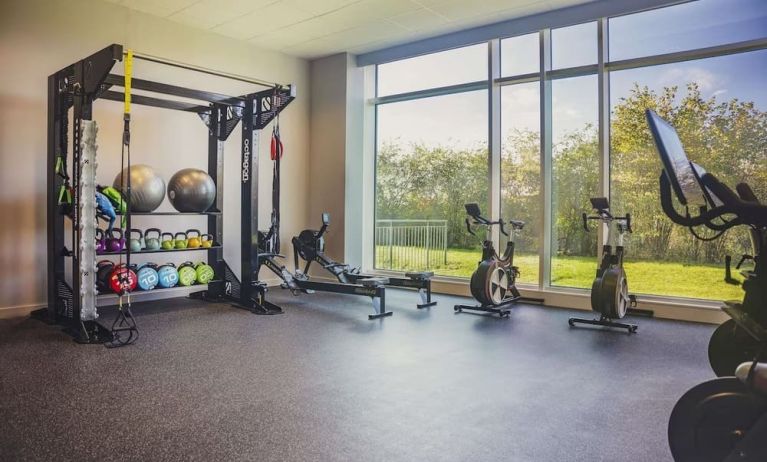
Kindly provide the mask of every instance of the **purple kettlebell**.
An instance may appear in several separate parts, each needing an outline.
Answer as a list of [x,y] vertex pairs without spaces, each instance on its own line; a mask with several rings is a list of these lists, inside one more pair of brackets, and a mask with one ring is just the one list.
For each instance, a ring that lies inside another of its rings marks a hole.
[[[118,252],[124,249],[125,245],[125,240],[123,230],[118,228],[114,228],[107,231],[106,234],[106,252]],[[116,233],[119,237],[114,237]]]
[[103,254],[106,250],[106,244],[104,232],[101,228],[97,228],[95,233],[96,237],[95,246],[97,254]]

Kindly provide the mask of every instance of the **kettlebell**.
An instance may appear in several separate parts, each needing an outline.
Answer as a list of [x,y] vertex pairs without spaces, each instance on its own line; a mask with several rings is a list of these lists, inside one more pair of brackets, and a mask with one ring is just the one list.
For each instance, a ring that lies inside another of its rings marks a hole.
[[137,285],[137,277],[135,271],[125,264],[120,264],[115,266],[109,277],[109,286],[113,292],[118,294],[133,291]]
[[[165,232],[161,234],[161,248],[164,250],[170,250],[174,248],[174,245],[173,234],[168,232]],[[165,236],[170,236],[170,238],[165,240]]]
[[158,285],[159,277],[157,270],[157,265],[153,263],[145,263],[138,268],[137,275],[137,281],[139,289],[147,291],[153,289]]
[[[182,232],[177,232],[174,236],[174,245],[175,249],[183,249],[187,248],[187,238],[186,233]],[[178,236],[183,236],[183,239],[179,239]]]
[[[113,228],[106,232],[106,252],[118,252],[124,249],[125,245],[125,240],[123,231],[119,228]],[[119,237],[115,237],[115,234],[119,235]]]
[[[132,228],[128,231],[129,241],[129,247],[131,252],[139,252],[146,247],[144,239],[144,234],[141,230]],[[138,233],[138,240],[132,236]]]
[[[145,242],[145,246],[147,250],[159,250],[161,247],[161,236],[162,234],[160,229],[156,228],[149,228],[144,232]],[[149,234],[153,232],[156,233],[158,237],[149,237]]]
[[179,280],[179,275],[173,263],[167,263],[159,267],[158,272],[158,285],[162,288],[170,288],[176,286]]
[[202,248],[208,248],[212,247],[214,242],[213,239],[213,235],[211,234],[202,234],[200,237],[201,241],[200,243]]
[[108,260],[102,260],[97,263],[96,283],[97,289],[99,293],[108,293],[110,290],[109,282],[109,278],[114,267],[114,263]]
[[178,270],[179,285],[184,286],[188,286],[193,285],[196,281],[196,272],[194,268],[194,264],[190,260],[179,265]]
[[96,228],[95,234],[96,238],[95,245],[96,249],[96,253],[99,254],[104,253],[106,249],[106,244],[104,232],[101,228]]
[[208,284],[215,277],[215,273],[212,267],[206,263],[201,261],[195,266],[196,278],[197,283],[202,284]]
[[[186,231],[187,241],[187,248],[199,248],[201,245],[201,235],[199,230],[195,229],[189,229]],[[192,233],[196,234],[192,236],[189,235]]]

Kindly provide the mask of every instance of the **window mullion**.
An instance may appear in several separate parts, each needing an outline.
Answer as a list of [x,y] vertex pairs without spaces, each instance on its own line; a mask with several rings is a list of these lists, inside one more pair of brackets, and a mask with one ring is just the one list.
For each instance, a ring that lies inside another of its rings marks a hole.
[[540,189],[542,217],[542,239],[539,257],[539,288],[543,289],[550,286],[551,278],[552,196],[552,87],[549,73],[552,69],[551,38],[551,29],[540,30],[540,67],[541,77],[540,84],[541,152],[540,156],[541,174],[541,185]]
[[[497,220],[501,213],[501,145],[502,141],[501,126],[501,87],[493,82],[500,77],[501,65],[500,39],[488,41],[488,95],[489,99],[488,110],[489,131],[488,138],[488,170],[490,190],[489,203],[491,220]],[[496,248],[500,248],[500,234],[497,227],[492,227],[492,238]]]

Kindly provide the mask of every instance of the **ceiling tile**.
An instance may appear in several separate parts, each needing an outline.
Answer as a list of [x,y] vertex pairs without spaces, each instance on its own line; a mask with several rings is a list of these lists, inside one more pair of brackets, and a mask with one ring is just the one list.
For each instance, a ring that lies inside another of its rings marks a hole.
[[328,35],[317,39],[305,42],[286,48],[285,51],[289,53],[300,51],[304,53],[317,54],[312,51],[324,48],[328,50],[328,54],[341,52],[349,49],[351,44],[356,45],[375,42],[383,40],[396,40],[407,35],[408,31],[403,28],[384,21],[372,21],[357,27]]
[[432,30],[438,26],[447,24],[449,21],[446,17],[427,9],[423,8],[414,11],[401,14],[388,18],[388,20],[411,31],[416,31],[428,29]]
[[169,19],[197,27],[208,29],[232,20],[245,14],[251,13],[270,4],[274,3],[278,0],[200,0],[195,3],[185,8],[170,16]]
[[305,10],[303,11],[287,5],[282,2],[276,2],[221,24],[210,30],[235,38],[247,40],[271,32],[278,30],[307,19],[313,14]]
[[296,8],[309,11],[315,15],[321,15],[336,11],[354,4],[363,2],[367,0],[282,0],[287,4]]
[[[463,0],[452,0],[432,7],[433,10],[447,17],[451,20],[457,20],[468,19],[473,17],[501,11],[512,11],[516,9],[521,9],[525,7],[532,7],[531,10],[547,10],[549,7],[546,1],[540,0],[517,0],[513,1],[505,0],[485,0],[481,2],[470,3]],[[507,18],[497,18],[499,21]]]
[[144,12],[155,16],[166,17],[181,10],[190,6],[199,0],[165,0],[161,1],[151,0],[124,0],[121,4],[131,9]]

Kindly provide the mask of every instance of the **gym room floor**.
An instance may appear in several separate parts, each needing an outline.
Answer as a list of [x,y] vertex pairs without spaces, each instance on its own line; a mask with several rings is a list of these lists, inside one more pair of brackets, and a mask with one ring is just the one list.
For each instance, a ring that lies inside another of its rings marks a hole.
[[395,316],[374,321],[366,320],[369,304],[360,297],[318,294],[297,298],[275,289],[270,298],[286,307],[284,315],[260,317],[225,305],[180,299],[135,305],[142,336],[134,346],[111,350],[95,345],[78,345],[55,327],[29,319],[0,322],[0,409],[0,460],[102,460],[399,461],[671,461],[666,435],[668,416],[676,400],[693,385],[712,377],[704,352],[714,326],[638,318],[639,334],[567,326],[573,311],[519,305],[508,320],[452,311],[461,298],[438,295],[439,306],[419,312],[412,292],[387,290],[388,304]]

